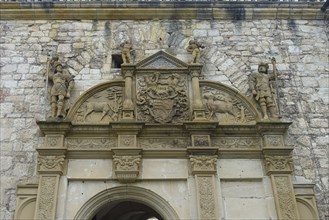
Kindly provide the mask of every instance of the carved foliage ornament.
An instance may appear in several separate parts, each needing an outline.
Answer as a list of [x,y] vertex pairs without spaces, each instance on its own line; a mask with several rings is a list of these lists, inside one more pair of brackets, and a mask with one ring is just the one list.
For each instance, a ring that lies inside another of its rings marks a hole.
[[69,149],[80,149],[84,150],[97,149],[108,149],[115,146],[115,139],[101,138],[69,138],[67,139],[66,140],[66,147]]
[[199,190],[199,198],[200,214],[200,218],[203,219],[217,219],[216,216],[216,206],[213,189],[212,176],[208,177],[199,177],[197,178]]
[[177,74],[160,74],[160,72],[156,72],[152,74],[148,74],[140,75],[137,80],[137,114],[138,120],[153,123],[160,123],[162,124],[170,122],[177,122],[186,121],[190,119],[189,105],[187,90],[187,78]]
[[281,173],[285,171],[288,172],[292,172],[292,165],[293,161],[291,156],[265,156],[265,157],[267,172],[281,172]]
[[222,122],[227,123],[227,122],[232,123],[247,123],[255,120],[255,118],[249,109],[245,106],[244,106],[242,102],[236,98],[224,92],[210,87],[204,86],[202,88],[202,92],[203,102],[206,109],[206,117],[210,120]]
[[40,197],[40,201],[38,203],[38,214],[37,219],[51,220],[54,216],[53,210],[55,205],[54,203],[55,199],[55,189],[56,185],[57,177],[45,176],[41,176],[40,184],[41,189],[39,197]]
[[260,148],[260,142],[259,138],[238,137],[237,137],[225,137],[221,138],[213,138],[212,141],[212,145],[216,147],[234,149],[243,149],[256,148]]
[[65,156],[63,155],[59,156],[39,156],[38,159],[39,171],[45,171],[52,172],[50,171],[57,172],[62,172],[63,170],[64,164],[64,160]]
[[192,173],[203,172],[207,173],[210,172],[216,172],[217,156],[214,155],[210,156],[202,155],[200,156],[192,155],[190,156],[190,160],[192,171]]

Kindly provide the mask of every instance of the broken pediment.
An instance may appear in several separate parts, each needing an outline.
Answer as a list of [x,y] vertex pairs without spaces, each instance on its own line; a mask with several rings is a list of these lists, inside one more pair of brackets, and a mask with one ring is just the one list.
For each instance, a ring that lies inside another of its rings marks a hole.
[[144,59],[136,64],[136,68],[139,69],[172,69],[176,68],[181,69],[183,68],[186,69],[188,68],[188,64],[167,53],[163,51],[160,51]]

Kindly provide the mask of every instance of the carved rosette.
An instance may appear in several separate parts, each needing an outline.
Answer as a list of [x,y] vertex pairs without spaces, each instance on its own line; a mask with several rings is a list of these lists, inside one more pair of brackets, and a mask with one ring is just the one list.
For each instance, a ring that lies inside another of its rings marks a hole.
[[293,161],[291,156],[265,156],[265,161],[266,169],[268,174],[279,173],[291,173],[292,171],[292,167]]
[[182,76],[179,74],[161,74],[159,71],[151,74],[143,74],[138,76],[136,84],[137,84],[137,119],[141,121],[152,123],[159,123],[163,124],[171,122],[172,123],[187,121],[191,118],[189,110],[189,106],[188,89],[186,76]]
[[202,219],[206,220],[217,219],[216,203],[214,185],[213,180],[213,176],[197,176],[196,178],[198,191],[198,195],[199,213],[199,218]]
[[292,220],[299,219],[298,216],[297,206],[296,204],[295,197],[290,179],[290,175],[286,175],[288,176],[273,176],[272,178],[273,184],[275,188],[276,204],[278,211],[278,217],[279,219],[283,219]]
[[137,143],[136,136],[137,135],[118,135],[119,141],[119,147],[136,147],[136,141]]
[[58,148],[63,147],[63,143],[64,137],[63,135],[46,135],[46,146],[50,148]]
[[65,156],[63,155],[59,155],[61,156],[39,156],[38,158],[38,162],[39,170],[38,168],[39,173],[55,173],[62,174],[64,169]]
[[134,182],[137,178],[139,174],[141,165],[141,155],[137,155],[121,156],[114,155],[113,158],[113,163],[114,171],[119,181],[123,183],[127,183]]
[[192,146],[195,147],[209,147],[211,146],[210,141],[210,136],[208,135],[192,135]]
[[209,120],[222,122],[223,123],[249,123],[255,121],[255,117],[251,111],[243,104],[241,100],[223,91],[212,88],[205,85],[202,89],[202,96],[204,105],[206,109],[206,116]]
[[37,211],[36,215],[36,219],[50,220],[55,218],[56,199],[57,197],[57,185],[58,177],[56,176],[41,176],[40,178],[39,187],[38,200],[37,202],[38,206],[36,210]]
[[213,155],[209,156],[203,155],[199,156],[195,155],[191,155],[190,158],[190,162],[191,166],[192,174],[203,173],[208,173],[215,174],[216,172],[217,156]]
[[283,136],[281,135],[265,135],[264,138],[265,146],[268,147],[284,147],[283,138]]

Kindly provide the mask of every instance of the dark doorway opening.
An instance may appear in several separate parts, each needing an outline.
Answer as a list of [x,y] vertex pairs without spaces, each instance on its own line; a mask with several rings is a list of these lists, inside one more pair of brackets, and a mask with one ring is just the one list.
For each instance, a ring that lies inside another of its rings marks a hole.
[[127,201],[122,201],[124,202],[114,202],[100,210],[92,219],[93,220],[163,220],[163,218],[155,211],[151,208],[145,205],[140,203]]

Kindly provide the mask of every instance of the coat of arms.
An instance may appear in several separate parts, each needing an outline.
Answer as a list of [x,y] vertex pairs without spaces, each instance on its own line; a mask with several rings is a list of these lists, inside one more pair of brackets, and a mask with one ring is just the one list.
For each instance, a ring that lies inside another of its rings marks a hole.
[[160,72],[154,72],[156,73],[142,75],[137,82],[137,87],[139,91],[137,93],[138,119],[149,122],[155,122],[163,124],[170,122],[175,122],[189,120],[189,106],[187,94],[187,87],[186,78],[176,73],[172,74],[160,74]]

